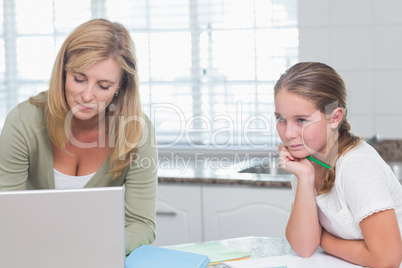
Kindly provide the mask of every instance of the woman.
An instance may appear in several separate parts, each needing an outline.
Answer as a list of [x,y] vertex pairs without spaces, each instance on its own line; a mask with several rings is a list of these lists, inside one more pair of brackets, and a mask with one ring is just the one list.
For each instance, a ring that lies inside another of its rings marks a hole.
[[148,118],[142,114],[138,89],[137,66],[133,42],[128,32],[122,25],[102,19],[96,19],[87,22],[76,28],[64,42],[55,61],[48,91],[42,93],[20,104],[10,112],[6,119],[0,139],[0,190],[51,189],[121,186],[125,186],[126,228],[126,255],[138,247],[153,242],[155,235],[155,211],[157,182],[156,169],[157,151],[154,140],[154,129]]
[[292,181],[293,200],[291,213],[286,229],[286,237],[296,253],[303,257],[310,257],[319,246],[328,253],[358,265],[374,267],[400,267],[402,256],[402,246],[400,229],[402,225],[402,187],[390,168],[372,147],[358,137],[352,134],[346,116],[346,90],[343,80],[334,69],[324,64],[304,62],[296,64],[283,74],[274,87],[275,101],[275,112],[277,120],[277,129],[283,144],[279,145],[281,167],[295,175]]

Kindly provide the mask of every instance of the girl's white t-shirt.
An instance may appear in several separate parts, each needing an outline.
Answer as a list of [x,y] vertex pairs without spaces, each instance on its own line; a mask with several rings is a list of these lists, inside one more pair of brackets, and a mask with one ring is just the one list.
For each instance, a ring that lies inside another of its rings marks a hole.
[[80,176],[72,176],[64,174],[54,169],[54,173],[55,187],[57,189],[76,189],[83,188],[93,176],[96,172],[88,175]]
[[[317,209],[320,223],[327,231],[336,236],[345,239],[363,239],[363,235],[359,225],[362,220],[374,213],[390,209],[394,209],[398,219],[400,230],[402,230],[402,186],[390,168],[373,147],[372,147],[362,140],[359,145],[349,151],[338,159],[335,168],[335,182],[329,193],[316,196]],[[292,205],[293,205],[297,184],[297,179],[294,175],[292,181]]]

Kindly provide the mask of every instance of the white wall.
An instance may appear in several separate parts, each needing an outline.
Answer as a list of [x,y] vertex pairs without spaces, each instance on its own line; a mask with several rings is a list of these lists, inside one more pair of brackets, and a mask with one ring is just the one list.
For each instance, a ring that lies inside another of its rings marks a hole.
[[377,133],[388,139],[402,139],[402,1],[398,0],[299,0],[300,50],[300,61],[321,61],[333,67],[343,76],[348,90],[349,105],[348,114],[353,133],[365,137],[369,137]]

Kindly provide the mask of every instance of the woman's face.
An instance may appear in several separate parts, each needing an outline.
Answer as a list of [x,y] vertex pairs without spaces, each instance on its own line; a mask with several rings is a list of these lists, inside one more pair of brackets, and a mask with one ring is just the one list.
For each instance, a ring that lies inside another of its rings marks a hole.
[[328,143],[328,135],[329,131],[327,121],[324,114],[320,112],[312,102],[293,93],[289,93],[286,89],[282,89],[275,95],[275,115],[277,119],[277,131],[283,143],[294,157],[299,158],[303,158],[309,155],[314,155],[318,153],[325,154]]
[[67,71],[66,73],[65,92],[67,102],[75,118],[79,120],[98,120],[100,115],[104,113],[106,109],[113,99],[120,86],[121,76],[121,69],[111,57],[97,62],[81,72],[76,73]]

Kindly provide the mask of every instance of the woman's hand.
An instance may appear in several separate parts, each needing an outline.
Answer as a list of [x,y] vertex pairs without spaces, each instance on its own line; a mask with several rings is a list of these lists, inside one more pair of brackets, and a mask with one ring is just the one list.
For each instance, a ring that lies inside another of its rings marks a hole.
[[315,171],[313,164],[308,160],[304,158],[303,159],[295,158],[289,151],[285,145],[281,144],[278,146],[279,154],[279,166],[283,169],[293,174],[298,178],[303,177],[314,177]]

